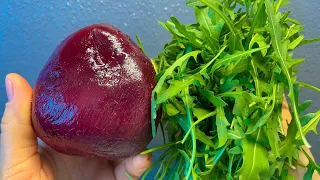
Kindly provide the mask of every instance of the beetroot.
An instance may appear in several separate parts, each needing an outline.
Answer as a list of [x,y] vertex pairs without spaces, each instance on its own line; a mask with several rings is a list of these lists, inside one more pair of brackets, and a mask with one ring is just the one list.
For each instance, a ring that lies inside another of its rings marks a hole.
[[41,72],[35,85],[32,110],[32,122],[37,135],[47,144],[59,152],[66,154],[87,157],[100,157],[110,160],[124,158],[135,155],[144,149],[152,139],[150,122],[151,94],[156,82],[154,81],[155,74],[150,60],[128,36],[112,26],[99,24],[86,27],[78,31],[67,38],[58,46]]

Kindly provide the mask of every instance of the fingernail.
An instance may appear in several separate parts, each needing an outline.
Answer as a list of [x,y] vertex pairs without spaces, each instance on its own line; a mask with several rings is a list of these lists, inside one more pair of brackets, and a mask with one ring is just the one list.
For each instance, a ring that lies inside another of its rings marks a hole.
[[14,96],[14,89],[12,81],[8,79],[6,79],[5,82],[6,86],[6,90],[8,99],[8,102],[11,102]]

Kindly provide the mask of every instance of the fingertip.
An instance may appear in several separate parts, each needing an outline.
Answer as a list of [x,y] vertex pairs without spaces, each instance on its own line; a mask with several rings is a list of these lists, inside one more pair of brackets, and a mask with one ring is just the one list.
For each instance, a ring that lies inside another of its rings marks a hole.
[[10,80],[14,85],[14,86],[18,86],[18,89],[16,90],[20,90],[21,88],[25,91],[23,92],[28,92],[28,93],[33,90],[32,89],[28,82],[20,75],[16,73],[10,73],[6,75],[6,80]]
[[144,170],[148,169],[151,166],[152,162],[152,154],[150,153],[148,154],[143,154],[145,155],[140,154],[134,157],[133,158],[133,165],[135,169]]
[[5,80],[8,99],[8,103],[6,103],[6,106],[4,114],[2,119],[2,123],[15,123],[17,122],[21,124],[26,124],[30,125],[31,124],[30,117],[31,108],[32,94],[32,89],[28,83],[23,77],[18,74],[14,73],[11,73],[7,75]]

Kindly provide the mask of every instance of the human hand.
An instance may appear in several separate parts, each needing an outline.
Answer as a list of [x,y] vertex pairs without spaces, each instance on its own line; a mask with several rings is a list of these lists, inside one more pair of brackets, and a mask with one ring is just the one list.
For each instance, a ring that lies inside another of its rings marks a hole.
[[79,180],[83,179],[102,180],[121,180],[128,179],[125,173],[127,173],[134,179],[138,179],[151,164],[151,155],[140,155],[120,161],[106,161],[98,159],[83,158],[79,157],[65,155],[57,152],[42,142],[38,141],[31,122],[31,109],[32,89],[23,77],[16,74],[9,74],[6,78],[6,85],[8,98],[8,102],[2,119],[1,128],[1,149],[2,177],[3,180],[35,180],[39,179],[43,180],[64,179],[62,180],[74,179]]

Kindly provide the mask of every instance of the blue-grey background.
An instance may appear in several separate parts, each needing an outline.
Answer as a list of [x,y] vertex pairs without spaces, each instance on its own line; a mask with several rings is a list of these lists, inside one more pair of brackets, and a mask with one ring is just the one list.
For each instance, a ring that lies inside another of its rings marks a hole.
[[[157,23],[158,20],[164,21],[168,20],[170,16],[174,15],[184,23],[190,22],[194,22],[194,18],[193,9],[185,6],[185,0],[77,0],[53,0],[49,1],[45,0],[0,0],[0,115],[2,114],[6,98],[4,83],[5,74],[12,72],[18,73],[25,77],[29,82],[33,86],[41,69],[57,45],[67,36],[77,30],[85,26],[95,23],[109,23],[113,25],[133,37],[137,34],[139,35],[149,56],[154,57],[162,48],[165,42],[169,41],[171,36],[161,27]],[[320,36],[320,0],[314,0],[302,1],[296,0],[292,0],[291,6],[284,8],[292,10],[292,16],[302,22],[305,27],[304,33],[307,39]],[[296,52],[296,56],[303,57],[307,59],[306,63],[301,66],[301,71],[298,75],[298,79],[315,85],[320,87],[319,73],[320,63],[320,43],[300,47]],[[301,96],[301,100],[310,99],[314,101],[310,111],[320,110],[320,95],[310,90],[303,90]],[[310,133],[307,137],[313,146],[312,151],[318,163],[320,162],[320,138]],[[162,142],[160,138],[156,138],[150,145],[150,147]]]

